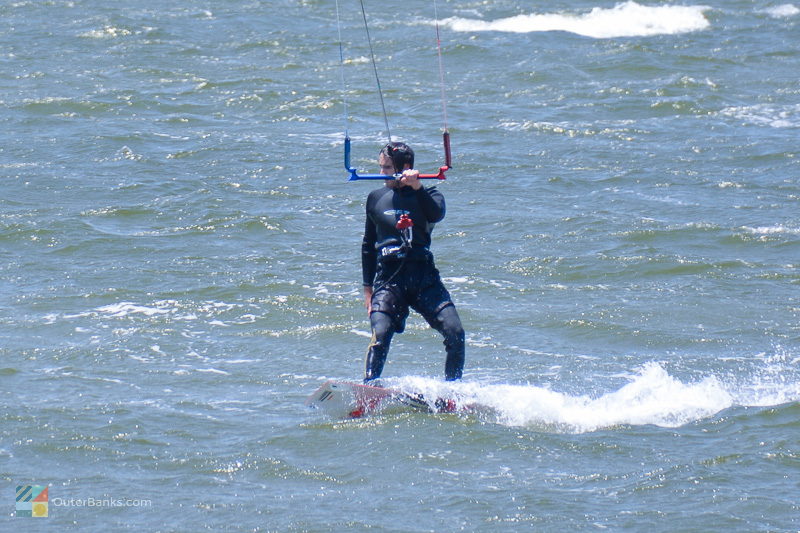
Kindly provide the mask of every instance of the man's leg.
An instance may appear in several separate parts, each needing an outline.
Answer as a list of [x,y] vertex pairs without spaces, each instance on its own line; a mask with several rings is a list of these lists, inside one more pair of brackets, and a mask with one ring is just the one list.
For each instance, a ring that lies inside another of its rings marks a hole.
[[434,318],[431,324],[434,328],[442,334],[444,338],[443,342],[447,353],[445,368],[445,380],[450,381],[461,379],[463,369],[465,362],[465,333],[458,314],[454,305],[450,304],[439,311]]
[[423,316],[430,325],[442,335],[447,355],[445,365],[445,380],[450,381],[461,379],[465,360],[465,333],[460,319],[449,293],[442,283],[438,270],[430,262],[422,284],[424,288],[421,291],[413,307]]
[[370,320],[372,332],[372,339],[367,351],[364,383],[379,378],[382,372],[388,353],[389,348],[394,332],[394,326],[391,317],[385,313],[380,311],[373,311],[370,315]]

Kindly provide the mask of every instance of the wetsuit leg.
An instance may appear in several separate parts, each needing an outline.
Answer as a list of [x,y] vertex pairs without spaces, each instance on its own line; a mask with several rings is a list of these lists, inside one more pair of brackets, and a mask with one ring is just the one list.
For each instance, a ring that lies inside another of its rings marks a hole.
[[388,353],[389,348],[394,331],[394,327],[392,319],[388,314],[380,311],[374,311],[370,314],[370,318],[372,333],[372,339],[367,351],[364,383],[365,382],[379,378],[382,372]]
[[460,319],[449,293],[442,283],[439,273],[431,261],[427,264],[420,284],[422,288],[412,307],[422,314],[431,327],[438,331],[442,335],[447,355],[445,365],[445,380],[450,381],[461,379],[465,360],[465,333]]
[[447,355],[445,365],[445,380],[450,381],[461,379],[463,369],[465,362],[465,333],[455,306],[451,304],[446,306],[437,313],[432,321],[431,325],[445,337],[443,342],[446,350]]

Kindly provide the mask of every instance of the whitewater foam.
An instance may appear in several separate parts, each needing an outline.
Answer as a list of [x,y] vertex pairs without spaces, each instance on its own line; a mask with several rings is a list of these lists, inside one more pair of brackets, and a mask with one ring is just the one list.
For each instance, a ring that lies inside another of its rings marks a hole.
[[774,18],[786,18],[794,16],[800,14],[800,8],[799,8],[792,4],[782,4],[782,5],[771,7],[764,10],[765,13]]
[[161,307],[150,307],[136,304],[132,302],[118,302],[120,303],[102,306],[95,309],[99,312],[112,317],[124,317],[133,314],[141,314],[147,316],[153,316],[163,314],[169,314],[172,310]]
[[420,377],[407,377],[391,380],[388,384],[410,391],[419,392],[428,398],[443,397],[454,398],[459,405],[475,407],[474,411],[492,422],[515,427],[531,427],[567,433],[582,433],[622,426],[638,426],[651,425],[669,428],[678,427],[712,417],[723,410],[736,406],[769,406],[800,400],[800,381],[776,367],[773,360],[763,371],[745,383],[733,383],[712,374],[695,381],[683,381],[673,376],[659,363],[647,363],[629,377],[630,381],[617,390],[594,397],[587,395],[570,395],[544,387],[528,385],[494,384],[487,385],[474,382],[448,383]]
[[719,111],[719,115],[731,117],[746,123],[767,126],[775,128],[795,128],[800,127],[800,105],[796,104],[783,105],[773,104],[756,104],[745,106],[734,106],[725,108]]
[[590,12],[582,14],[568,14],[562,13],[521,15],[489,21],[452,17],[441,22],[454,31],[467,32],[493,31],[523,33],[553,31],[563,31],[594,38],[612,38],[678,34],[702,30],[708,28],[710,24],[703,14],[709,6],[679,6],[675,5],[645,6],[632,1],[628,1],[609,8],[594,7]]
[[792,228],[781,225],[776,225],[774,226],[767,226],[753,227],[745,226],[741,228],[747,232],[756,235],[773,235],[777,234],[800,235],[800,228]]

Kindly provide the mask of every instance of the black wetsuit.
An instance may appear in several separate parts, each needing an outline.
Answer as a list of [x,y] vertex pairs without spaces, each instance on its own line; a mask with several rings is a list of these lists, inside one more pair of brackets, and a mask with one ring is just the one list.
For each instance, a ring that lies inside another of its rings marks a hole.
[[[385,187],[369,193],[366,205],[366,221],[362,250],[362,269],[364,286],[374,286],[371,303],[370,318],[373,336],[367,352],[365,381],[377,378],[381,375],[393,334],[403,332],[410,307],[420,313],[431,326],[443,335],[446,350],[445,379],[450,380],[461,379],[465,356],[465,336],[459,316],[434,264],[433,256],[429,249],[433,226],[445,217],[445,197],[434,187],[414,190],[410,187],[395,189]],[[400,231],[396,227],[397,222],[404,213],[413,220],[411,246],[404,246]]]

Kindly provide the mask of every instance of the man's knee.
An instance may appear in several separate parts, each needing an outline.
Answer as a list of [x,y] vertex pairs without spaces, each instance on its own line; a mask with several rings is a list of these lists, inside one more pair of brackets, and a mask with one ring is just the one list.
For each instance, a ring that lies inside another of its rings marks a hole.
[[[408,315],[408,308],[400,297],[390,290],[380,290],[373,294],[370,309],[371,321],[375,329],[374,321],[377,319],[383,323],[379,327],[390,328],[393,333],[402,333],[405,326],[405,321]],[[388,318],[388,326],[386,321]]]
[[446,342],[457,344],[463,344],[465,340],[465,333],[459,316],[454,306],[451,304],[440,311],[437,316],[437,321],[440,325],[439,329],[444,337]]
[[393,319],[387,313],[380,311],[373,311],[370,315],[370,322],[375,342],[384,343],[389,337],[389,340],[394,332]]

